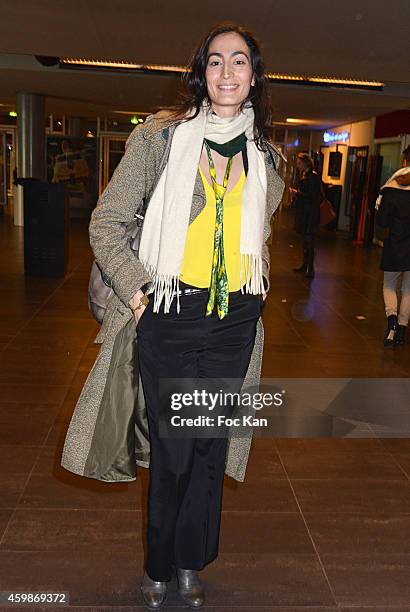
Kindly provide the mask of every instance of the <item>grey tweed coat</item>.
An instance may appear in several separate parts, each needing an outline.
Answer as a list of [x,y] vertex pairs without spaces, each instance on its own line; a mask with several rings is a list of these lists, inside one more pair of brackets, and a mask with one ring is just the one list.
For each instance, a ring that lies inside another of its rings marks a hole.
[[[144,197],[149,198],[166,163],[173,134],[179,122],[153,115],[143,124],[136,127],[127,140],[125,153],[93,211],[89,227],[90,241],[97,262],[112,283],[114,294],[109,302],[101,328],[95,340],[101,348],[80,394],[67,431],[60,465],[73,473],[107,482],[133,481],[136,477],[136,466],[149,467],[149,433],[143,393],[138,369],[136,345],[136,326],[128,302],[140,287],[153,280],[130,248],[125,235],[125,225],[133,220],[136,209]],[[264,233],[265,243],[263,251],[263,274],[269,289],[269,251],[266,243],[271,231],[271,219],[282,198],[284,184],[273,165],[278,166],[279,154],[275,147],[269,145],[270,151],[264,152],[267,172],[267,192]],[[238,481],[243,481],[252,440],[252,428],[230,432],[226,457],[225,473]],[[253,352],[242,388],[259,385],[263,348],[263,324],[259,318]],[[190,224],[204,207],[206,199],[201,177],[198,170],[194,189],[190,218]]]

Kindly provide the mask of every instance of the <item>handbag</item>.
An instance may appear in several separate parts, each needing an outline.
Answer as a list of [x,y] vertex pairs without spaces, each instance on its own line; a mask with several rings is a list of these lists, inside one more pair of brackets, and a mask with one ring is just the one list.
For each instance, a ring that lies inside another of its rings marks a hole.
[[321,201],[320,208],[320,226],[324,226],[328,224],[336,219],[336,214],[330,201],[326,198]]
[[[109,280],[101,269],[96,260],[94,260],[91,269],[88,287],[88,307],[91,313],[98,323],[102,323],[107,307],[109,301],[113,294],[112,286]],[[136,256],[138,252],[146,205],[144,199],[139,210],[134,214],[134,220],[126,225],[126,234],[129,246]]]
[[[140,205],[134,215],[134,219],[126,225],[125,230],[129,246],[136,257],[138,254],[139,246],[145,213],[151,196],[157,184],[167,162],[171,145],[172,138],[170,133],[171,129],[175,129],[176,125],[163,129],[163,135],[166,139],[166,143],[156,176],[149,195],[143,199]],[[93,317],[101,324],[103,320],[107,307],[108,303],[114,292],[111,283],[94,259],[91,269],[88,288],[88,307]]]
[[336,219],[336,214],[333,207],[332,203],[326,198],[322,181],[321,182],[321,197],[322,197],[320,205],[320,218],[319,222],[320,226],[325,226],[327,225]]

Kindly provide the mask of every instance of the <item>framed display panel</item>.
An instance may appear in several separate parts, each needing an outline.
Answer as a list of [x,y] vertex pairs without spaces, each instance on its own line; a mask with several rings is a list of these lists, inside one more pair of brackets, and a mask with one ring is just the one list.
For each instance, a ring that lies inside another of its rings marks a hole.
[[340,179],[341,174],[342,162],[342,153],[338,151],[334,151],[329,153],[328,168],[328,176],[335,179]]
[[98,199],[97,164],[97,138],[83,138],[64,136],[48,135],[47,140],[47,180],[52,183],[63,183],[66,189],[71,217],[85,217],[89,216]]

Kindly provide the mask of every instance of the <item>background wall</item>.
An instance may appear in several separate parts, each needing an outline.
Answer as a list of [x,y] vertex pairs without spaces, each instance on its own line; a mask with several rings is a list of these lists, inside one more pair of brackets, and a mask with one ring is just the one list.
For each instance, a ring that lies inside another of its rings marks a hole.
[[[338,224],[338,229],[347,230],[349,226],[349,217],[344,214],[345,206],[345,202],[347,191],[345,183],[346,170],[348,159],[348,147],[358,147],[369,146],[369,155],[373,153],[374,125],[375,119],[372,118],[368,120],[341,125],[331,130],[335,133],[349,132],[350,138],[340,143],[337,148],[337,143],[326,146],[322,139],[322,152],[324,156],[322,178],[324,182],[342,186],[342,192],[340,210]],[[338,150],[342,155],[342,163],[340,177],[341,178],[337,179],[328,175],[329,153]]]

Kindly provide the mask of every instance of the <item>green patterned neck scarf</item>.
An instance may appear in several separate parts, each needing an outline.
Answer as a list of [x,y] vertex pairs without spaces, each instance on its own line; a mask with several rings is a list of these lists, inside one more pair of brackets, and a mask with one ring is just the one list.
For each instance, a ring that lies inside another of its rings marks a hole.
[[205,144],[208,154],[209,168],[216,200],[216,215],[214,239],[214,247],[212,264],[211,281],[209,291],[209,298],[206,310],[206,316],[211,315],[214,310],[216,302],[218,318],[220,319],[224,318],[228,312],[229,298],[229,292],[228,281],[225,263],[223,241],[223,202],[226,191],[232,164],[233,156],[230,156],[228,160],[224,178],[223,185],[219,185],[216,181],[216,173],[209,145],[205,140]]

